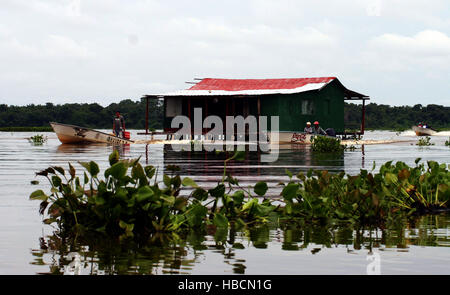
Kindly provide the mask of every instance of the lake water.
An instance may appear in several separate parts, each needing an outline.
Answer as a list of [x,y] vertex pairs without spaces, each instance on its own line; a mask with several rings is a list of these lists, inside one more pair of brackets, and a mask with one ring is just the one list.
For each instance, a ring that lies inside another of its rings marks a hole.
[[[450,274],[450,216],[446,215],[421,217],[412,224],[407,222],[394,224],[385,229],[357,229],[345,227],[327,228],[316,226],[279,227],[270,225],[243,232],[232,233],[208,231],[204,233],[193,233],[177,241],[168,241],[164,236],[146,244],[129,243],[125,244],[108,241],[78,241],[72,245],[60,244],[60,240],[52,235],[53,228],[42,223],[42,216],[38,215],[39,201],[29,201],[29,194],[36,189],[50,190],[45,178],[35,178],[35,173],[50,166],[67,166],[70,161],[78,171],[83,171],[77,161],[96,161],[103,172],[108,165],[108,156],[113,150],[113,146],[101,145],[61,145],[54,133],[42,133],[49,138],[43,145],[32,145],[25,139],[37,133],[0,132],[0,274],[77,273],[85,274],[134,273],[163,274],[168,273],[205,274],[365,274],[370,273],[393,274]],[[371,170],[375,161],[375,171],[386,161],[403,161],[412,166],[416,158],[450,164],[450,148],[443,144],[450,136],[448,132],[432,137],[433,146],[420,147],[415,145],[417,139],[412,132],[399,133],[382,131],[366,132],[365,139],[398,139],[402,142],[378,145],[366,145],[353,151],[345,151],[341,156],[319,155],[311,152],[308,146],[288,146],[280,150],[276,162],[260,163],[260,155],[256,152],[249,153],[245,161],[231,164],[226,168],[245,186],[264,179],[269,185],[269,194],[276,195],[280,191],[279,182],[288,180],[285,169],[295,173],[313,168],[357,174],[361,168]],[[182,176],[190,176],[200,185],[207,188],[215,186],[223,172],[223,161],[227,155],[201,152],[176,152],[161,144],[136,144],[117,148],[123,158],[141,158],[141,164],[158,166],[160,171],[171,164],[179,165]],[[146,138],[136,135],[137,131],[131,131],[132,138]],[[29,182],[36,179],[41,182],[37,187]]]

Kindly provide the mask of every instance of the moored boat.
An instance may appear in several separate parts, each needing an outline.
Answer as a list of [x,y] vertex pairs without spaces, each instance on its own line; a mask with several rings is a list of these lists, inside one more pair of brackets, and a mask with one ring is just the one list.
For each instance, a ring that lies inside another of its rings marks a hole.
[[430,128],[425,128],[417,126],[412,126],[413,131],[415,132],[417,136],[430,136],[436,133],[436,131]]
[[270,142],[273,143],[285,144],[289,143],[304,144],[311,144],[311,139],[314,135],[313,134],[309,134],[302,132],[292,132],[280,131],[276,133],[274,132],[268,132],[268,137]]
[[55,122],[49,122],[58,138],[63,144],[80,143],[99,143],[122,144],[129,144],[134,142],[131,140],[119,137],[89,128],[66,124],[59,123]]

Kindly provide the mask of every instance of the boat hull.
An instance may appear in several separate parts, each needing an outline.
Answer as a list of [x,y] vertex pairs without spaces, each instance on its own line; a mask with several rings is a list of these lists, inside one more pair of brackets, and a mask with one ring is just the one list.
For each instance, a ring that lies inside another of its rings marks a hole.
[[412,128],[414,132],[415,132],[417,136],[430,136],[436,133],[437,132],[429,128],[425,128],[416,126],[413,126]]
[[128,144],[133,143],[133,141],[122,138],[109,134],[99,131],[91,129],[78,126],[58,123],[54,122],[49,122],[58,138],[63,144],[86,143],[99,143],[122,144]]
[[311,144],[311,139],[313,135],[300,132],[286,132],[282,131],[280,132],[268,132],[269,141],[272,143],[276,143],[285,144],[289,143],[302,144]]

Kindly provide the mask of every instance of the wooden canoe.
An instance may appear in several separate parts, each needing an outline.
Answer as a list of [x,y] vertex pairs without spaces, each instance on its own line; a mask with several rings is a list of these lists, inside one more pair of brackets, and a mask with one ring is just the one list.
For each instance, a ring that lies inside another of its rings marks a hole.
[[430,136],[436,133],[436,131],[430,128],[425,128],[416,126],[412,126],[413,131],[415,132],[417,136]]
[[88,128],[72,125],[53,122],[49,122],[58,138],[63,144],[84,143],[98,143],[121,144],[129,144],[134,142],[128,139],[122,138],[109,134],[99,131]]
[[288,143],[305,144],[311,144],[311,138],[314,134],[308,134],[301,132],[291,132],[279,131],[281,132],[274,133],[268,132],[269,141],[272,143],[277,143],[284,144]]

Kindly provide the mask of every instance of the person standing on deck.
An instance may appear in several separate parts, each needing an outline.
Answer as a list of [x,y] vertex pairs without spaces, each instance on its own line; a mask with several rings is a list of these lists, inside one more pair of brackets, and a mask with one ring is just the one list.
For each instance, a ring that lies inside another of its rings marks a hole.
[[327,133],[319,126],[319,122],[317,121],[314,122],[313,134],[320,135],[327,135]]
[[308,134],[312,134],[313,132],[313,127],[312,129],[311,124],[312,123],[308,122],[307,121],[306,126],[304,129],[304,133]]
[[113,131],[115,135],[119,137],[123,137],[123,133],[125,130],[125,125],[123,116],[122,116],[117,110],[116,115],[113,121]]

